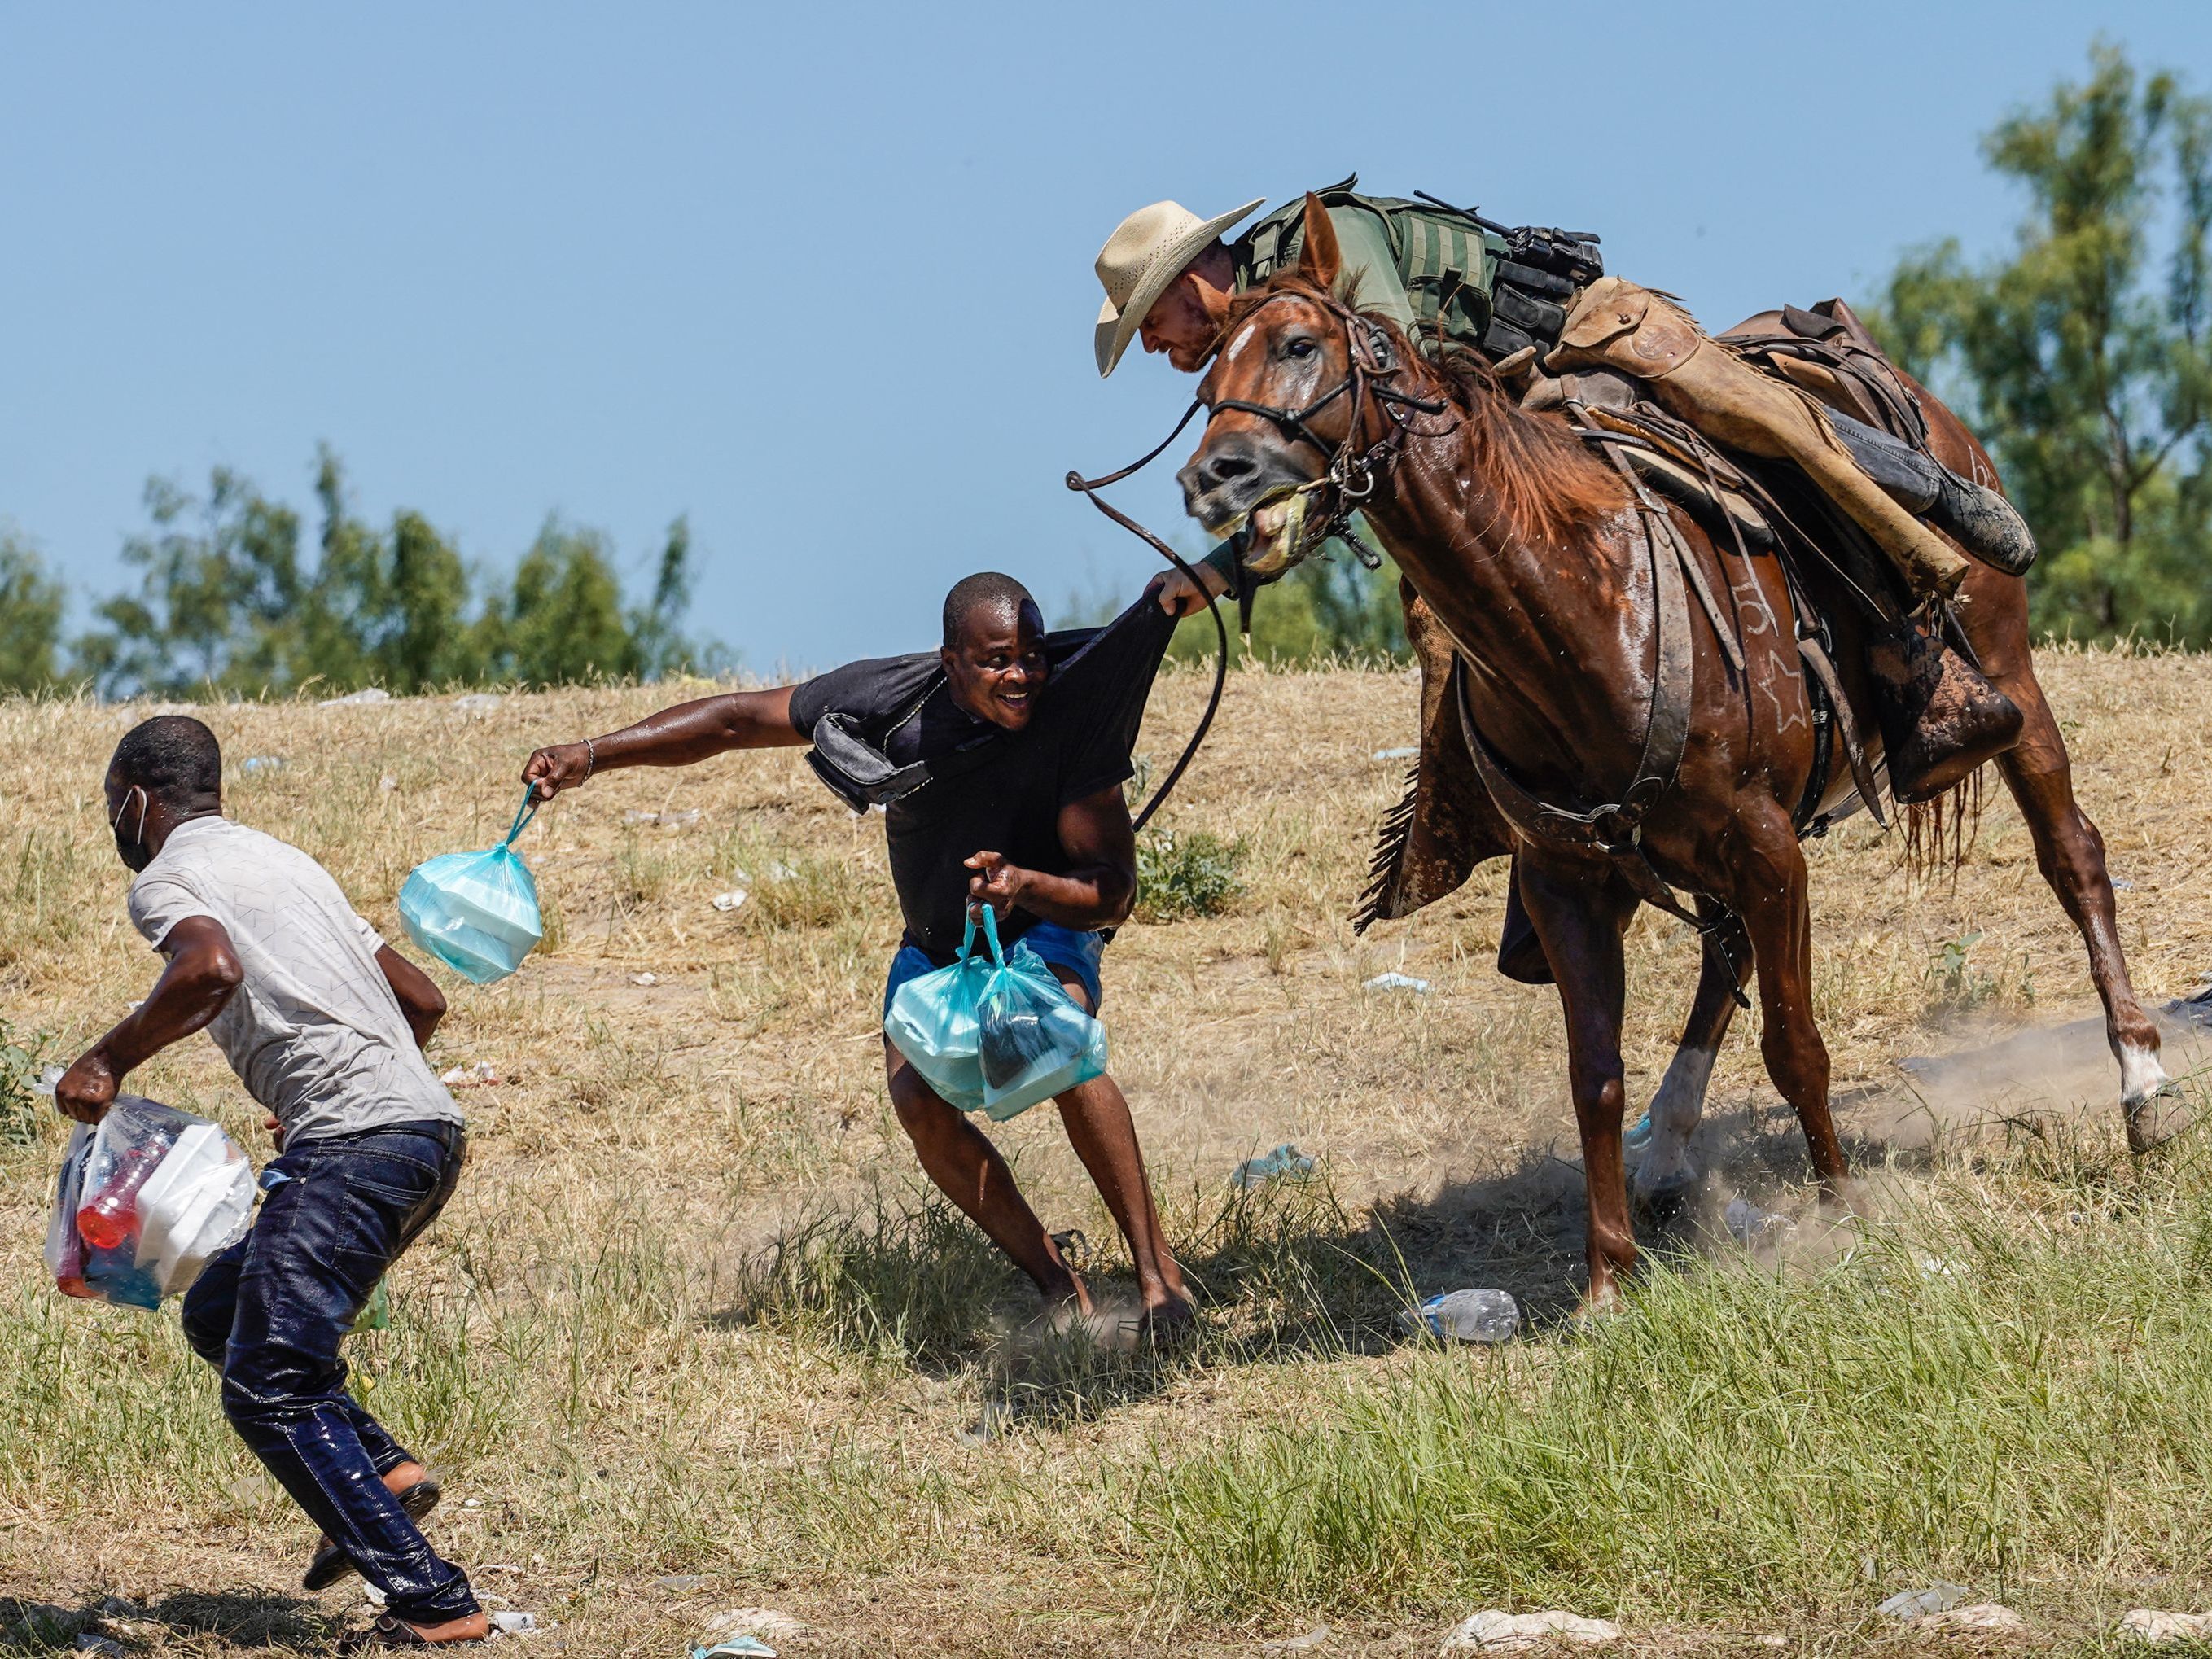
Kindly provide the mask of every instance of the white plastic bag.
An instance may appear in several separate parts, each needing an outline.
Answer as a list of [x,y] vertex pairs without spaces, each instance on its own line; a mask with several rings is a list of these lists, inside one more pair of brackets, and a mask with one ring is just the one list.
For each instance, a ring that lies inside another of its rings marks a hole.
[[250,1223],[255,1186],[252,1164],[218,1125],[141,1097],[120,1096],[94,1130],[78,1125],[64,1161],[47,1240],[47,1265],[58,1287],[69,1295],[151,1308],[188,1288],[210,1260],[242,1237]]

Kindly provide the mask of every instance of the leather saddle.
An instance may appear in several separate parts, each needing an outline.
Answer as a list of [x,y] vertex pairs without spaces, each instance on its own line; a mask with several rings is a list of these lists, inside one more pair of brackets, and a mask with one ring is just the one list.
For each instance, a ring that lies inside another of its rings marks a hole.
[[[1402,919],[1459,889],[1480,864],[1513,851],[1513,836],[1476,775],[1452,681],[1453,646],[1419,594],[1401,580],[1408,640],[1422,672],[1420,743],[1403,796],[1380,823],[1367,885],[1352,917],[1355,934],[1380,921]],[[1807,310],[1787,307],[1751,317],[1720,336],[1763,370],[1799,386],[1833,410],[1900,439],[1917,442],[1924,433],[1917,406],[1894,376],[1878,344],[1844,301],[1832,298]],[[1673,439],[1625,378],[1601,374],[1573,375],[1574,386],[1539,379],[1531,383],[1523,406],[1539,410],[1575,401],[1588,419],[1634,435],[1620,450],[1648,485],[1699,518],[1717,538],[1765,549],[1778,542],[1758,479],[1743,475],[1705,446]],[[1516,901],[1510,903],[1499,966],[1509,976],[1534,984],[1550,978]]]

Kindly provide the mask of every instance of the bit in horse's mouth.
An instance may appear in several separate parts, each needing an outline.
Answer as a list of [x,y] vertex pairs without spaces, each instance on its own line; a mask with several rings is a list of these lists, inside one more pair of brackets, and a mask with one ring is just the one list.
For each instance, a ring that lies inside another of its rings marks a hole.
[[1248,573],[1262,578],[1279,574],[1297,562],[1306,552],[1307,496],[1301,489],[1294,487],[1278,493],[1220,525],[1211,527],[1209,532],[1222,539],[1233,539],[1237,543],[1241,560]]

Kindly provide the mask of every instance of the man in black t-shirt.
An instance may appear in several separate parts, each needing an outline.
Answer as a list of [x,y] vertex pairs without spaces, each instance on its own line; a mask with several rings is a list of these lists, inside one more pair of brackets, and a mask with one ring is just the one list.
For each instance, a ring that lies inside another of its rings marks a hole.
[[[828,759],[854,744],[884,777],[891,872],[906,927],[884,990],[884,1008],[905,981],[954,960],[971,906],[992,905],[1003,941],[1024,940],[1089,1012],[1100,1006],[1101,933],[1126,921],[1136,895],[1133,830],[1122,790],[1143,701],[1176,623],[1154,592],[1104,630],[1047,635],[1034,599],[1012,579],[986,572],[957,583],[945,602],[940,651],[856,662],[793,687],[726,694],[677,706],[610,735],[536,750],[521,775],[541,800],[608,769],[689,764],[731,750],[817,744],[817,769],[848,800],[869,799]],[[1015,1184],[1006,1162],[969,1118],[937,1097],[887,1040],[884,1048],[891,1101],[930,1177],[1033,1279],[1048,1304],[1091,1312],[1089,1294]],[[1149,1328],[1182,1325],[1192,1316],[1177,1267],[1163,1238],[1127,1101],[1109,1075],[1057,1097],[1065,1129],[1128,1243]]]

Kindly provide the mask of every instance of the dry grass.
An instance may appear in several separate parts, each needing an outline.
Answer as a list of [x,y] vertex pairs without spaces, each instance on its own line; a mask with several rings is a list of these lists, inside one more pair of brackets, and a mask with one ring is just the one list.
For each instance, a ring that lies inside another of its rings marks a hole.
[[[1234,1651],[1331,1620],[1331,1651],[1428,1652],[1480,1577],[1259,1583],[1178,1535],[1256,1433],[1350,1434],[1389,1401],[1454,1385],[1468,1361],[1395,1346],[1390,1317],[1407,1290],[1502,1282],[1546,1317],[1569,1305],[1579,1271],[1580,1204],[1553,999],[1492,973],[1504,866],[1422,916],[1354,941],[1343,921],[1401,768],[1370,755],[1411,741],[1417,689],[1401,674],[1246,672],[1166,822],[1245,843],[1244,890],[1224,916],[1127,929],[1109,953],[1106,1015],[1176,1239],[1209,1297],[1206,1336],[1174,1362],[1104,1359],[1024,1340],[1022,1288],[963,1224],[927,1206],[883,1091],[874,1012],[896,926],[876,824],[852,819],[790,752],[605,779],[546,811],[524,841],[549,908],[549,948],[501,987],[454,986],[439,1064],[491,1060],[503,1081],[467,1092],[474,1161],[453,1208],[394,1278],[395,1328],[353,1344],[369,1397],[447,1477],[440,1538],[489,1591],[558,1620],[571,1653],[676,1654],[715,1607],[769,1604],[816,1625],[801,1653]],[[233,1442],[170,1317],[65,1304],[45,1289],[37,1254],[57,1134],[0,1158],[0,1593],[82,1609],[116,1589],[155,1609],[131,1638],[167,1651],[317,1648],[359,1601],[296,1593],[307,1531]],[[1909,884],[1895,843],[1854,822],[1814,850],[1820,999],[1847,1127],[1875,1162],[1925,1136],[1894,1064],[2024,1020],[2052,1024],[2093,1009],[2079,944],[2039,878],[2025,829],[1998,793],[1956,884]],[[476,719],[432,699],[356,709],[243,705],[210,713],[233,763],[228,810],[319,857],[380,927],[412,863],[502,833],[530,747],[634,718],[666,689],[516,696]],[[126,924],[98,793],[107,750],[140,708],[0,702],[0,1010],[64,1058],[144,992],[155,964]],[[2045,672],[2123,892],[2122,932],[2147,1000],[2188,994],[2209,969],[2212,698],[2201,659],[2065,652]],[[2029,1154],[1911,1153],[1905,1178],[2033,1212],[2136,1180],[2112,1154],[2117,1079],[2078,1050],[1961,1103],[1970,1115],[2087,1101],[2086,1138],[2055,1175]],[[1590,1567],[1592,1593],[1642,1621],[1638,1651],[1746,1651],[1750,1632],[1785,1631],[1820,1651],[1903,1651],[1906,1638],[1863,1631],[1826,1578],[1737,1598],[1617,1585]],[[2066,1622],[2060,1590],[2140,1571],[2182,1575],[2150,1601],[2203,1592],[2203,1565],[2175,1559],[2199,1527],[2125,1510],[2072,1578],[2023,1567],[2046,1639],[2086,1652],[2094,1621]],[[1722,1181],[1783,1194],[1800,1174],[1793,1130],[1740,1029],[1713,1085]],[[1648,915],[1632,939],[1628,1054],[1639,1090],[1656,1080],[1695,971],[1680,930]],[[1083,1230],[1114,1277],[1113,1233],[1047,1109],[1002,1132],[1049,1224]],[[140,1085],[258,1140],[258,1118],[210,1047],[197,1042],[149,1066]],[[1221,1181],[1237,1159],[1288,1139],[1326,1159],[1327,1183],[1243,1202]],[[1170,755],[1203,698],[1200,678],[1164,679],[1143,746]],[[1516,1361],[1532,1412],[1577,1340],[1548,1329]],[[1363,994],[1386,968],[1432,981],[1429,998]],[[689,828],[627,823],[626,812],[696,810]],[[2188,1189],[2144,1206],[2189,1219]],[[733,914],[708,902],[734,885],[753,896]]]

